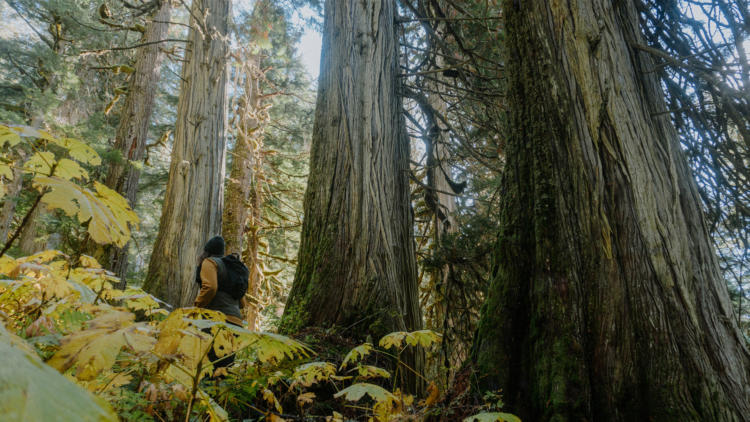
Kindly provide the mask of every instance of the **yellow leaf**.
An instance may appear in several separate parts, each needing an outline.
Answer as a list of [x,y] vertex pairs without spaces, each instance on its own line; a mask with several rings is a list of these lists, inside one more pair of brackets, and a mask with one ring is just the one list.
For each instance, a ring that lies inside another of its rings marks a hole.
[[12,147],[16,145],[21,142],[21,138],[16,130],[4,125],[0,125],[0,148],[4,147],[7,144]]
[[427,407],[432,405],[436,403],[440,396],[439,390],[437,386],[436,386],[434,382],[430,382],[427,388],[428,396],[420,405]]
[[17,269],[19,264],[16,261],[16,260],[6,255],[0,257],[0,274],[3,274],[12,278],[15,278],[15,276],[11,276],[11,274],[17,274]]
[[428,347],[433,344],[439,343],[442,336],[438,333],[431,330],[419,330],[410,333],[410,336],[416,340],[416,344],[411,344],[414,345],[418,344],[423,347]]
[[365,343],[361,345],[354,348],[349,352],[347,354],[340,365],[339,370],[343,369],[350,363],[357,361],[366,356],[371,352],[373,345],[370,343]]
[[81,223],[88,222],[88,232],[92,240],[102,244],[112,243],[119,247],[123,247],[130,238],[129,224],[137,224],[138,220],[137,215],[127,206],[127,202],[122,196],[118,199],[113,195],[111,190],[95,181],[96,194],[69,181],[53,177],[36,176],[34,180],[35,187],[51,189],[42,197],[42,201],[52,208],[58,208],[70,216],[76,216]]
[[55,139],[49,132],[28,126],[21,125],[17,125],[10,128],[15,131],[22,137],[29,137],[43,139],[51,141],[55,141]]
[[52,138],[51,141],[57,145],[67,150],[70,157],[80,162],[93,165],[101,165],[101,159],[98,153],[92,148],[83,142],[79,140],[71,138],[60,138],[62,139]]
[[86,255],[81,255],[79,259],[79,263],[82,267],[89,268],[98,269],[102,268],[101,266],[96,259],[90,256]]
[[408,333],[404,332],[393,332],[388,334],[381,338],[378,345],[386,349],[390,349],[392,347],[401,347],[404,339]]
[[0,162],[0,176],[4,177],[8,180],[13,180],[14,178],[13,171],[9,164],[4,163]]
[[96,377],[101,371],[110,369],[122,348],[126,347],[135,353],[143,353],[151,349],[155,341],[152,330],[145,323],[133,324],[134,314],[128,312],[112,311],[101,316],[89,322],[89,328],[72,334],[62,339],[60,350],[47,363],[63,372],[73,366],[77,367],[75,377],[81,380],[90,380]]
[[17,259],[17,262],[22,263],[26,263],[31,262],[40,264],[47,263],[53,260],[58,257],[68,257],[64,253],[58,250],[50,249],[31,255]]
[[344,418],[343,415],[335,411],[334,411],[332,415],[326,417],[326,422],[344,422]]
[[64,158],[59,161],[57,167],[56,167],[53,175],[67,180],[74,179],[78,179],[84,181],[88,179],[88,175],[87,171],[82,168],[77,162]]
[[521,420],[516,416],[508,413],[492,412],[484,412],[465,418],[462,422],[521,422]]
[[296,368],[292,376],[294,380],[293,384],[298,384],[304,387],[308,387],[321,381],[326,380],[336,372],[336,367],[328,362],[313,362],[301,365]]
[[206,393],[202,390],[198,390],[196,395],[200,400],[206,408],[209,415],[209,422],[222,422],[229,421],[229,416],[227,412]]
[[334,394],[335,399],[343,396],[347,401],[359,401],[364,395],[368,395],[376,401],[380,402],[394,399],[393,394],[381,387],[373,384],[365,383],[356,383]]
[[63,298],[71,294],[74,290],[70,284],[64,279],[52,275],[48,275],[38,279],[39,284],[41,285],[44,293],[47,298],[55,297],[59,298]]
[[234,352],[234,336],[227,330],[220,330],[215,336],[213,346],[214,351],[217,357],[221,358],[229,354]]
[[313,403],[313,399],[316,397],[315,393],[311,392],[307,392],[301,394],[297,396],[297,402],[300,407],[304,407],[306,405],[311,404]]
[[280,404],[275,396],[271,390],[267,389],[263,389],[262,394],[263,399],[270,405],[274,406],[276,410],[280,413],[283,413],[283,410]]
[[42,152],[37,152],[25,163],[24,168],[25,171],[46,176],[50,174],[53,165],[56,161],[53,153],[48,151],[40,151]]
[[359,376],[363,378],[375,378],[379,377],[386,378],[390,378],[391,374],[385,369],[369,365],[359,365],[357,368]]
[[0,323],[0,354],[3,360],[3,367],[0,374],[0,414],[3,421],[74,421],[90,422],[117,421],[118,418],[106,403],[97,399],[56,371],[40,361],[36,352],[25,347],[19,348],[13,339],[13,335],[6,332],[5,328]]
[[392,347],[404,347],[404,344],[414,346],[419,345],[423,347],[427,347],[435,343],[439,342],[441,338],[440,334],[430,330],[418,330],[420,331],[408,332],[396,332],[390,333],[380,339],[379,344],[383,348],[388,349]]

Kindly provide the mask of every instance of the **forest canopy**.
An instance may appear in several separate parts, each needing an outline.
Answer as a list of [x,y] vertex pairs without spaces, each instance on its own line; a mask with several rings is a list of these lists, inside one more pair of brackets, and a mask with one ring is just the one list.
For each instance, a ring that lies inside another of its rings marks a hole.
[[558,0],[4,0],[0,1],[0,348],[7,361],[0,373],[0,420],[307,420],[346,421],[750,420],[750,10],[745,0],[579,0],[571,3]]

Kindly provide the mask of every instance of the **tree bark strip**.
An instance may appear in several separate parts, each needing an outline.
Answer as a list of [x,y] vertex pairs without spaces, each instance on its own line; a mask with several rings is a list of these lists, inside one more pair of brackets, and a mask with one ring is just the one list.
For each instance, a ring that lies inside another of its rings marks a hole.
[[667,114],[651,57],[631,46],[641,42],[639,19],[632,1],[578,0],[504,1],[507,33],[507,73],[509,80],[508,144],[501,226],[496,253],[496,269],[483,310],[473,355],[483,387],[502,390],[508,409],[528,421],[571,420],[750,421],[750,380],[748,348],[733,319],[727,294],[707,232],[696,187]]

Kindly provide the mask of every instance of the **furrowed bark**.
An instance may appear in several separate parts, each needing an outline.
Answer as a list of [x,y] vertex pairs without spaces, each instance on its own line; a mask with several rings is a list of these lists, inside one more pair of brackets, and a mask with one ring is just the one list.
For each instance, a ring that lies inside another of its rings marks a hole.
[[397,42],[394,23],[395,4],[391,1],[330,0],[326,2],[321,71],[311,151],[310,176],[304,202],[304,219],[297,270],[282,321],[282,329],[288,333],[307,326],[340,326],[359,337],[369,334],[376,340],[380,335],[397,330],[413,330],[422,327],[417,298],[416,269],[409,198],[408,173],[409,151],[397,88]]
[[504,6],[507,32],[508,136],[501,229],[496,252],[496,268],[483,311],[473,352],[482,387],[502,390],[508,409],[528,421],[571,420],[750,421],[750,377],[747,345],[736,326],[701,211],[700,198],[665,107],[651,57],[631,46],[642,44],[637,13],[632,1],[506,1]]
[[[163,57],[159,50],[160,44],[150,44],[139,48],[135,59],[133,79],[130,84],[127,98],[121,112],[120,120],[115,137],[115,147],[122,155],[121,161],[112,163],[108,169],[105,184],[125,197],[131,207],[135,209],[138,183],[140,172],[133,164],[143,161],[150,122],[159,79]],[[121,279],[118,288],[125,289],[127,276],[129,243],[122,248],[111,246],[104,247],[96,256]],[[167,34],[171,12],[171,2],[165,0],[155,13],[144,34],[142,42],[147,43],[165,39]]]
[[230,0],[194,0],[191,9],[189,44],[182,72],[182,81],[169,175],[158,233],[145,282],[144,289],[176,306],[184,306],[192,303],[198,287],[194,280],[197,259],[205,242],[212,236],[219,234],[221,227],[226,146],[225,132],[226,124],[226,93],[228,42],[227,38]]

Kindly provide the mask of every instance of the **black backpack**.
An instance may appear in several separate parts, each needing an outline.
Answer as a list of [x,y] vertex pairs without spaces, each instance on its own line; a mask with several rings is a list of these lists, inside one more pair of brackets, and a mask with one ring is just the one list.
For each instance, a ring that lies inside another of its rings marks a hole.
[[237,254],[233,254],[222,257],[209,258],[216,263],[218,272],[218,289],[227,293],[235,299],[240,300],[245,294],[248,288],[249,272],[248,268],[241,262]]

